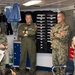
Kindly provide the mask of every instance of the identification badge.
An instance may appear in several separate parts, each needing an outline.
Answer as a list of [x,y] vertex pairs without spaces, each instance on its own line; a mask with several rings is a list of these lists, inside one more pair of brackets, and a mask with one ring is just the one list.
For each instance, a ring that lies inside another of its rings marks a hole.
[[32,30],[32,28],[28,28],[28,30]]

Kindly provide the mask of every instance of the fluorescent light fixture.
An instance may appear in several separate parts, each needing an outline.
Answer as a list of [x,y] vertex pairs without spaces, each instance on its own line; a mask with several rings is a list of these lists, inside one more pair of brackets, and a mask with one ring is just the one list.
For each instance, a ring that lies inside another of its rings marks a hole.
[[29,6],[37,4],[41,2],[41,0],[35,1],[37,0],[32,0],[34,1],[29,1],[23,4],[25,6]]

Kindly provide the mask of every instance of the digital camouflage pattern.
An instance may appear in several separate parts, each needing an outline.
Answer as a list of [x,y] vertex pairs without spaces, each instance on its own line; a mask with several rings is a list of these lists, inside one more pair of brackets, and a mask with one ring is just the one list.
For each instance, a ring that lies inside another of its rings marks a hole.
[[[4,44],[2,45],[7,46],[8,45],[7,40],[7,39],[4,34],[0,33],[0,44]],[[2,70],[3,74],[5,69],[5,64],[6,56],[4,56],[4,57],[0,63],[0,70]],[[0,50],[4,50],[5,52],[6,48],[0,48]]]
[[[70,35],[70,29],[69,25],[68,25],[64,23],[64,24],[61,25],[57,24],[52,28],[50,34],[50,38],[52,39],[52,43],[51,48],[52,46],[52,55],[53,65],[58,65],[63,64],[61,65],[66,65],[66,64],[68,57],[68,43]],[[65,69],[63,68],[59,68],[61,69],[56,69],[56,75],[65,75]],[[61,32],[63,32],[64,30],[65,34],[64,36],[61,36]]]

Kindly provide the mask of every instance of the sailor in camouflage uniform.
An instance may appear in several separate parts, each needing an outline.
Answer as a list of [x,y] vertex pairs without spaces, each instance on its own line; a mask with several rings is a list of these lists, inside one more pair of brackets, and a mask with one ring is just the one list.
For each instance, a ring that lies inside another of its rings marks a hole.
[[[2,50],[5,51],[8,48],[7,38],[5,37],[5,34],[2,32],[2,29],[0,25],[0,50]],[[6,56],[4,55],[4,57],[3,57],[2,61],[0,62],[0,69],[4,75],[5,74],[5,61],[6,61]],[[5,53],[4,54],[5,54]]]
[[[52,57],[53,65],[58,65],[63,64],[61,65],[66,65],[66,64],[68,57],[68,43],[70,35],[70,26],[66,24],[65,25],[64,19],[65,21],[65,14],[63,12],[59,12],[57,15],[57,20],[58,24],[57,24],[52,28],[50,33],[50,37],[52,40],[52,46],[51,44],[52,48]],[[56,75],[65,75],[65,69],[63,68],[58,69],[57,67],[56,71]]]
[[24,24],[19,27],[18,34],[20,38],[21,36],[21,49],[20,62],[20,75],[26,75],[25,69],[26,67],[26,63],[27,53],[29,55],[30,63],[30,73],[31,75],[35,75],[34,70],[35,72],[36,58],[36,48],[35,39],[37,27],[36,24],[32,23],[32,19],[31,14],[26,14],[25,20],[26,18],[26,24]]

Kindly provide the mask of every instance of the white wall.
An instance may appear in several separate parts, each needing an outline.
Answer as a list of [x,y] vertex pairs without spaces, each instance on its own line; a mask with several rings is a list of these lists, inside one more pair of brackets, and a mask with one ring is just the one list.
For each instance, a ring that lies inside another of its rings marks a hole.
[[9,59],[9,54],[12,54],[13,52],[13,41],[17,39],[17,36],[12,35],[8,35],[7,37],[6,35],[8,42],[8,50],[6,52],[6,56],[7,60],[6,58],[6,64],[10,64],[9,61],[10,57]]
[[36,62],[37,60],[36,65],[36,66],[40,66],[47,67],[52,67],[52,54],[48,53],[37,53],[37,57]]

